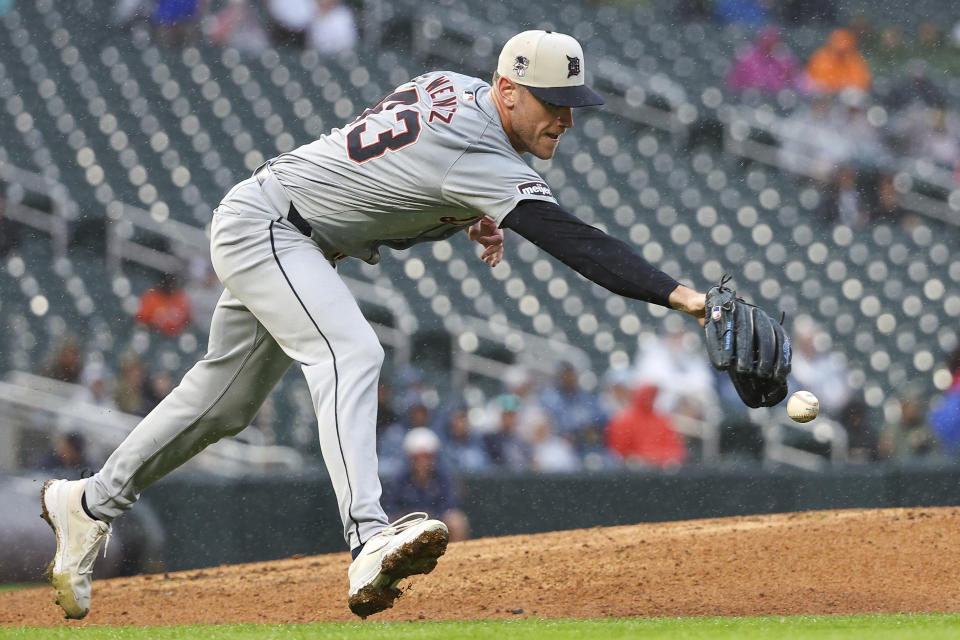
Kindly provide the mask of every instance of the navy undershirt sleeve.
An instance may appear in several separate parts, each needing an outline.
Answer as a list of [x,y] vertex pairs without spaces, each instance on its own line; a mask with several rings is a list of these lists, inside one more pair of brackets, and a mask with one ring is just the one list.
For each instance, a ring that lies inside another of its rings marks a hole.
[[619,295],[668,307],[670,293],[678,286],[678,282],[649,263],[630,245],[591,226],[551,202],[536,200],[523,200],[502,220],[501,227],[514,231],[593,282]]

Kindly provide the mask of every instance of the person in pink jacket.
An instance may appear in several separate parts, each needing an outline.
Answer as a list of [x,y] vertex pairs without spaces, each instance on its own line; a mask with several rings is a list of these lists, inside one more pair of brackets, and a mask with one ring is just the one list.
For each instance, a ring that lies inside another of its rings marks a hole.
[[753,44],[736,58],[727,77],[727,86],[732,91],[738,92],[752,88],[765,93],[774,94],[783,89],[796,88],[801,70],[798,61],[782,42],[778,29],[772,27],[761,30]]

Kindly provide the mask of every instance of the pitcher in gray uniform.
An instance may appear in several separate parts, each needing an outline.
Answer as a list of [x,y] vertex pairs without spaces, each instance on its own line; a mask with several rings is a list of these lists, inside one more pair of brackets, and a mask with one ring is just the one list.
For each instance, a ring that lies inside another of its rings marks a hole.
[[89,611],[93,562],[113,520],[133,505],[140,492],[215,441],[242,431],[292,362],[300,363],[314,402],[323,457],[337,496],[346,541],[353,553],[348,600],[352,612],[364,617],[393,605],[401,578],[431,571],[448,543],[445,524],[416,513],[389,524],[381,506],[375,440],[377,385],[384,351],[334,267],[344,257],[378,263],[382,245],[397,250],[467,231],[468,238],[483,245],[482,260],[494,267],[503,256],[503,227],[513,229],[588,278],[619,294],[703,316],[704,295],[681,285],[646,262],[634,248],[578,220],[558,205],[547,183],[521,159],[522,152],[550,159],[564,131],[573,126],[572,108],[602,104],[602,98],[585,85],[582,47],[568,35],[532,30],[513,37],[502,49],[493,83],[447,71],[425,74],[399,87],[351,123],[264,164],[253,175],[230,190],[213,214],[210,257],[225,290],[213,314],[207,353],[158,407],[142,420],[93,477],[76,482],[52,480],[42,490],[43,513],[57,536],[57,552],[48,572],[67,617],[81,618]]

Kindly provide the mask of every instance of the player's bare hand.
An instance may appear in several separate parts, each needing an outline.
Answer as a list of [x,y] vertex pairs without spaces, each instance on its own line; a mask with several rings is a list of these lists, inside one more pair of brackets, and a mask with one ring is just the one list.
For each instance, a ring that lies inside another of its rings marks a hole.
[[502,244],[499,245],[487,247],[482,254],[481,259],[492,267],[497,266],[502,258],[504,250]]
[[488,217],[484,216],[479,222],[468,228],[468,237],[473,241],[477,242],[485,248],[480,257],[483,261],[492,267],[497,266],[502,259],[504,248],[503,249],[504,236],[503,231],[497,227],[495,221]]

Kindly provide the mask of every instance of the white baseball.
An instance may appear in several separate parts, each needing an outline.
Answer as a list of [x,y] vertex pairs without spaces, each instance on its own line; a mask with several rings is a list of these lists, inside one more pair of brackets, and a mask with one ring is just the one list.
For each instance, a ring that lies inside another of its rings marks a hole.
[[788,416],[796,422],[801,423],[809,422],[816,418],[819,412],[819,401],[815,395],[808,391],[797,391],[791,395],[787,402],[786,409]]

